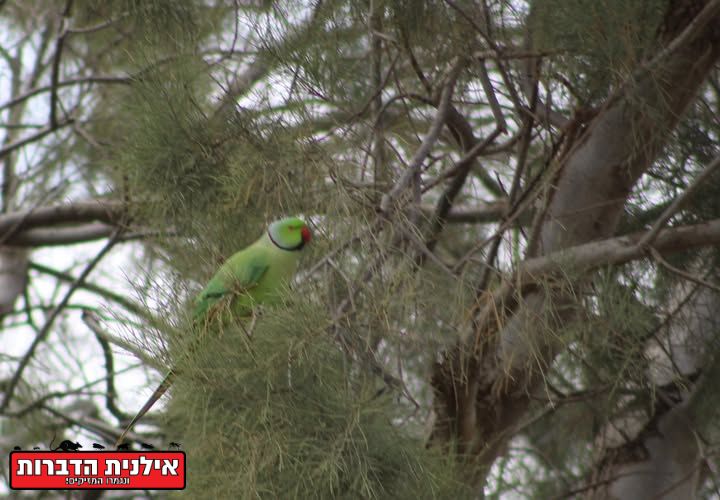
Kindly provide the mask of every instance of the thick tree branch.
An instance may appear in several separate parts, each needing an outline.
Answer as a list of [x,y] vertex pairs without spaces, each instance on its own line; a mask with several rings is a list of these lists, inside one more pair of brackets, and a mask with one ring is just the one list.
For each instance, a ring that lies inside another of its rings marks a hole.
[[29,229],[9,237],[4,244],[21,247],[62,246],[83,243],[97,240],[108,237],[115,231],[115,227],[107,224],[99,223],[93,224],[85,224],[74,227],[44,228]]
[[78,224],[94,222],[101,222],[107,224],[114,224],[122,220],[124,213],[122,203],[113,201],[97,200],[89,200],[59,205],[39,207],[26,211],[10,212],[0,216],[0,242],[7,242],[16,234],[32,229],[47,226],[55,226],[67,224]]
[[[624,264],[631,261],[647,257],[646,251],[637,244],[648,232],[642,232],[629,235],[592,242],[560,250],[544,256],[531,259],[522,263],[519,269],[509,281],[514,286],[524,286],[536,282],[542,276],[553,274],[584,273],[603,266]],[[663,230],[658,233],[652,247],[657,251],[667,253],[677,252],[720,244],[720,218],[704,223],[677,227]]]
[[[490,296],[477,318],[476,327],[481,330],[492,330],[498,311],[511,307],[516,302],[515,297],[535,287],[544,280],[554,277],[565,279],[569,275],[575,278],[604,266],[619,265],[648,257],[647,252],[637,244],[648,232],[642,232],[634,234],[592,242],[560,250],[544,256],[530,259],[522,262],[516,271],[504,280],[502,285]],[[720,218],[706,223],[663,230],[658,234],[653,247],[656,251],[670,253],[720,244]]]

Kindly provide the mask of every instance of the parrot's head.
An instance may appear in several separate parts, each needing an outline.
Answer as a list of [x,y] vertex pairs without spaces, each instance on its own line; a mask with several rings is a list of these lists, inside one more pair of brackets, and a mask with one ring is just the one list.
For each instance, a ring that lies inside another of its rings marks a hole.
[[268,228],[268,235],[271,241],[278,247],[284,250],[295,251],[300,250],[311,240],[312,236],[309,228],[303,220],[295,217],[289,217],[271,223]]

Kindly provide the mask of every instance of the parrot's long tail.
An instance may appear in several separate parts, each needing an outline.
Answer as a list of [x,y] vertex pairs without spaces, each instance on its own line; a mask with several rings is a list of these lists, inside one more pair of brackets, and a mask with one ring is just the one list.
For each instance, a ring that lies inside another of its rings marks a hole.
[[164,394],[171,386],[175,377],[175,370],[170,370],[158,387],[127,426],[115,443],[116,448],[123,443],[126,436],[137,422],[145,415]]

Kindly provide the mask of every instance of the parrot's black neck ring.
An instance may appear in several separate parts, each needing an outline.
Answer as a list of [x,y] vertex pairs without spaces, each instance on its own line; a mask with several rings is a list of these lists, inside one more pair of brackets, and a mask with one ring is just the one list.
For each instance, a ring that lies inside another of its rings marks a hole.
[[271,233],[272,232],[268,230],[268,236],[271,242],[277,247],[283,250],[288,251],[300,251],[305,245],[305,241],[301,239],[301,242],[297,245],[293,247],[286,247],[281,245],[277,242],[276,242]]

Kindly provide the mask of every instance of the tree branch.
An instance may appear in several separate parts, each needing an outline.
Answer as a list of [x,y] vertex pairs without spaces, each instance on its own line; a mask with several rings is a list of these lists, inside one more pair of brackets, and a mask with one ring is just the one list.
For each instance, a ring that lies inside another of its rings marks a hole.
[[[672,265],[668,262],[662,256],[654,247],[650,246],[648,249],[655,260],[669,271],[679,276],[695,283],[706,287],[716,292],[720,292],[720,286],[714,284],[707,281],[700,277],[688,272],[682,270]],[[639,244],[639,246],[643,246]]]
[[450,184],[443,194],[442,194],[432,215],[432,224],[429,235],[427,239],[427,247],[431,252],[437,243],[437,238],[443,229],[456,197],[460,192],[466,181],[477,155],[481,154],[485,147],[489,146],[502,132],[501,128],[497,128],[484,140],[475,144],[460,162],[454,167],[457,171]]
[[6,145],[0,150],[0,158],[2,158],[14,151],[30,143],[40,140],[62,128],[72,124],[75,121],[72,119],[67,119],[58,123],[54,126],[48,126],[37,132],[28,136]]
[[73,4],[73,0],[67,0],[65,7],[61,15],[59,34],[56,41],[56,47],[52,66],[51,81],[50,112],[49,123],[50,127],[56,128],[58,124],[57,117],[58,98],[57,89],[59,78],[61,57],[66,37],[68,33],[66,26],[67,19]]
[[147,366],[149,366],[160,372],[167,372],[167,367],[132,344],[116,336],[109,333],[103,329],[96,314],[88,309],[84,309],[82,316],[83,321],[96,336],[132,354],[142,361]]
[[3,413],[8,407],[12,399],[16,388],[22,377],[24,370],[27,366],[34,355],[39,345],[46,340],[53,326],[55,321],[60,315],[69,301],[73,294],[102,259],[113,247],[117,241],[118,232],[116,232],[108,241],[104,247],[98,253],[87,265],[76,281],[69,288],[62,299],[49,315],[45,323],[38,333],[28,349],[20,361],[17,368],[5,390],[4,398],[0,407],[0,413]]
[[663,212],[653,225],[650,231],[639,241],[638,245],[642,248],[650,246],[660,230],[683,206],[687,201],[714,172],[720,165],[720,156],[718,156],[695,178],[682,194],[673,201]]
[[0,216],[0,241],[6,241],[10,236],[26,230],[44,226],[54,226],[62,224],[73,224],[95,222],[103,222],[107,224],[114,224],[121,220],[124,214],[122,203],[108,200],[88,200],[59,205],[40,207],[24,211],[10,212]]
[[[148,313],[138,304],[130,300],[123,296],[95,284],[85,281],[78,286],[93,293],[118,304],[130,312],[140,317],[150,319]],[[78,280],[73,276],[67,273],[59,271],[50,267],[30,261],[28,268],[50,276],[67,283],[74,283]]]
[[22,247],[58,246],[82,243],[97,240],[108,237],[115,231],[116,227],[110,225],[99,223],[94,224],[86,224],[75,227],[55,228],[43,228],[31,229],[21,232],[10,237],[5,241],[5,244]]
[[132,81],[131,77],[114,76],[109,75],[107,76],[93,76],[73,78],[59,82],[53,87],[53,85],[47,85],[35,88],[13,98],[0,106],[0,111],[16,106],[24,101],[42,93],[65,87],[84,84],[116,84],[129,85]]
[[123,421],[129,417],[116,405],[117,392],[115,386],[115,381],[114,377],[115,373],[113,352],[105,335],[102,335],[102,330],[96,322],[88,321],[88,316],[90,315],[89,319],[95,319],[90,311],[83,311],[83,319],[94,334],[102,349],[105,363],[106,382],[105,401],[105,405],[108,411],[120,421]]
[[[476,207],[453,206],[448,213],[445,214],[445,222],[450,223],[468,223],[470,224],[498,222],[509,206],[506,199],[502,199],[494,202],[488,202],[483,205]],[[427,204],[423,204],[420,209],[426,217],[430,218],[434,217],[438,207]]]
[[[541,257],[532,258],[522,263],[510,282],[521,286],[536,282],[539,276],[558,273],[567,274],[569,269],[576,272],[586,272],[603,266],[624,264],[631,261],[646,257],[645,251],[636,244],[648,233],[642,232],[588,243],[560,250]],[[720,218],[708,222],[666,229],[659,232],[652,247],[657,251],[666,252],[676,252],[720,244]]]
[[413,177],[429,154],[444,127],[456,81],[465,62],[459,59],[453,66],[446,82],[442,89],[436,115],[430,128],[420,146],[415,153],[404,173],[389,192],[383,195],[379,208],[382,213],[388,214],[392,204],[409,185]]

